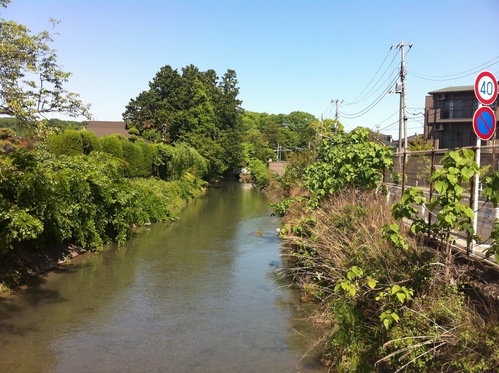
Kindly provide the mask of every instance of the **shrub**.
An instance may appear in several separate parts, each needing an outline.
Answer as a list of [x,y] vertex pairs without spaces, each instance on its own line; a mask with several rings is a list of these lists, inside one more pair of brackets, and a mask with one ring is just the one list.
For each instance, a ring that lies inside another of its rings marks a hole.
[[61,133],[52,135],[48,139],[48,147],[50,152],[56,155],[79,155],[83,154],[83,141],[81,136],[80,131],[74,130],[67,130]]
[[4,140],[11,137],[15,136],[15,132],[13,129],[9,128],[0,128],[0,140]]
[[253,182],[259,187],[262,188],[266,186],[270,182],[271,178],[271,173],[268,169],[267,165],[261,161],[257,159],[252,159],[248,167],[250,170]]
[[122,143],[119,138],[115,135],[108,135],[103,137],[99,140],[101,147],[102,151],[113,155],[121,159],[123,159],[123,154]]
[[[87,249],[98,249],[103,243],[113,240],[123,244],[130,234],[132,226],[171,218],[175,210],[192,197],[201,189],[202,185],[198,181],[189,183],[182,181],[170,182],[154,179],[136,179],[130,180],[123,177],[123,165],[121,161],[104,153],[94,152],[89,155],[71,156],[57,156],[44,152],[22,152],[18,151],[14,157],[0,157],[0,253],[4,253],[20,244],[40,249],[55,243],[73,243]],[[140,146],[129,144],[141,151]]]
[[156,149],[154,153],[156,154],[154,162],[156,170],[155,175],[160,177],[161,179],[165,180],[173,178],[172,165],[173,152],[173,148],[171,145],[167,145],[159,143],[154,145]]
[[131,135],[139,136],[140,134],[139,130],[137,128],[133,127],[132,126],[129,130],[128,128],[128,133]]
[[141,141],[136,144],[142,149],[143,155],[143,160],[142,162],[140,176],[144,177],[148,177],[152,175],[153,165],[154,158],[157,151],[155,146],[145,142]]
[[131,177],[138,177],[143,176],[143,171],[144,157],[142,148],[138,145],[134,144],[130,142],[122,142],[123,158],[127,165],[126,170],[125,168],[126,176]]
[[93,132],[89,131],[79,131],[82,139],[83,151],[83,153],[87,155],[91,153],[92,151],[96,151],[101,150],[101,146],[99,141],[95,134]]

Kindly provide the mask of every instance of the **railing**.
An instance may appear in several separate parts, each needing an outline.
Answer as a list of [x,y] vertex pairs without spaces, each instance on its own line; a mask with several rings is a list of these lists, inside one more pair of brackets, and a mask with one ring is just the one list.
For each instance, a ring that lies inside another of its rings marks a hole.
[[274,161],[268,163],[268,169],[272,172],[277,174],[280,176],[281,176],[285,173],[286,167],[289,162],[285,161]]
[[[440,166],[440,160],[450,149],[437,149],[439,150],[421,151],[410,151],[402,153],[395,153],[393,157],[394,163],[394,170],[384,174],[384,180],[387,184],[389,188],[389,197],[392,202],[399,199],[406,188],[412,186],[416,186],[420,187],[428,199],[433,191],[433,187],[430,182],[429,177]],[[487,247],[491,242],[489,238],[492,231],[495,219],[499,219],[499,208],[494,208],[491,203],[485,203],[485,199],[481,198],[481,181],[476,187],[474,181],[461,186],[465,189],[465,197],[471,207],[475,206],[475,197],[474,188],[479,187],[478,200],[478,211],[476,211],[478,217],[477,234],[484,240],[475,249],[480,252],[480,247]],[[496,172],[499,168],[499,145],[480,146],[480,169],[489,172]],[[456,235],[466,242],[467,237],[456,231]],[[429,213],[425,211],[421,211],[421,216],[427,215],[426,218],[430,218]],[[476,147],[468,147],[476,153]]]

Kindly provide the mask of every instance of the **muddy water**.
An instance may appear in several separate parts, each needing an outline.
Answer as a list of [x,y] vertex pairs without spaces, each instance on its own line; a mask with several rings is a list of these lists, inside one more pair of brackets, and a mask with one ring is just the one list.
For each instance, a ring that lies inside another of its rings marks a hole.
[[275,272],[282,264],[279,255],[279,240],[274,233],[279,224],[276,218],[270,216],[269,201],[260,193],[246,185],[230,184],[209,190],[205,196],[191,203],[181,214],[178,222],[170,224],[155,224],[134,235],[124,247],[110,247],[101,253],[81,256],[59,270],[39,279],[11,296],[0,298],[0,372],[315,372],[322,371],[314,356],[301,358],[309,348],[313,332],[305,318],[306,314],[295,293]]

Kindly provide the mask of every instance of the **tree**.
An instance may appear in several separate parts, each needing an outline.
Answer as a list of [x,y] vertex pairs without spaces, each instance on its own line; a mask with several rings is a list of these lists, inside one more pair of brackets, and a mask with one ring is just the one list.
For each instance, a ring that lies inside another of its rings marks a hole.
[[[32,34],[28,27],[15,22],[0,19],[0,115],[8,115],[20,119],[25,126],[32,126],[36,121],[42,119],[47,113],[60,113],[74,117],[81,116],[90,118],[89,106],[84,105],[77,94],[68,91],[62,87],[72,74],[62,70],[58,64],[56,50],[48,47],[53,40],[53,35],[46,30],[37,34]],[[0,5],[5,7],[10,0],[1,0]],[[57,24],[57,21],[51,20],[53,25]]]
[[194,147],[210,163],[208,167],[209,172],[207,176],[211,178],[217,177],[226,171],[240,165],[243,158],[242,135],[242,116],[241,101],[237,99],[239,91],[235,70],[229,70],[219,79],[214,70],[201,71],[192,64],[182,68],[181,72],[167,65],[161,68],[149,85],[149,90],[141,92],[135,99],[131,99],[123,115],[128,127],[135,127],[143,134],[149,134],[153,131],[161,135],[162,142],[174,145],[183,141]]
[[309,144],[314,138],[315,132],[312,124],[318,120],[312,114],[298,111],[294,111],[287,115],[285,124],[287,128],[297,134],[297,140],[295,144],[291,144],[291,146],[296,147],[303,148],[307,148]]
[[373,190],[379,187],[384,170],[389,169],[393,166],[392,151],[387,147],[369,140],[370,130],[359,127],[349,133],[339,132],[332,138],[325,138],[319,146],[319,161],[306,168],[304,175],[304,184],[312,193],[314,197],[321,198],[329,195],[333,195],[342,190],[353,188],[360,190]]

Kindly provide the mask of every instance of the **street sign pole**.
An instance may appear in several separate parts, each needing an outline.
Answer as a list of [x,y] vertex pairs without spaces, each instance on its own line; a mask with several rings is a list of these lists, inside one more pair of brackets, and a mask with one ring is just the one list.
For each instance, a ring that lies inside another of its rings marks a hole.
[[[479,172],[476,172],[474,176],[474,195],[473,208],[474,214],[473,225],[473,229],[476,235],[478,228],[478,211],[479,189]],[[481,156],[481,152],[480,148],[481,144],[481,140],[477,135],[476,152],[476,163],[480,169]],[[473,238],[471,250],[472,254],[476,254],[476,248],[477,244],[475,239]]]
[[[495,112],[487,106],[494,103],[498,94],[498,84],[497,80],[493,74],[487,71],[482,71],[475,79],[474,89],[475,95],[480,104],[473,117],[473,127],[477,136],[476,153],[476,163],[480,168],[481,146],[481,141],[490,139],[496,131],[496,121]],[[476,235],[478,228],[478,211],[479,189],[479,173],[475,172],[474,183],[473,207],[474,213],[473,228]],[[477,244],[475,239],[472,239],[472,254],[476,254],[476,248]]]

